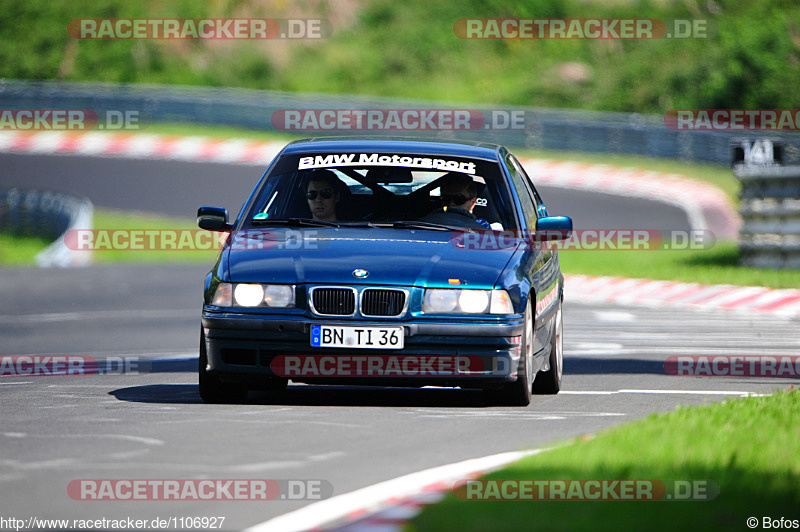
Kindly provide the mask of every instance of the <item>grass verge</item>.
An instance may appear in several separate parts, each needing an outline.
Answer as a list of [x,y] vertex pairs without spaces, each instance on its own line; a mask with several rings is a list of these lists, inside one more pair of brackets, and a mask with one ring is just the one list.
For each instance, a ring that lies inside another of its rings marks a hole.
[[622,530],[747,530],[746,520],[752,516],[759,520],[760,529],[762,517],[800,519],[800,390],[789,390],[762,397],[751,397],[698,407],[681,407],[667,414],[653,414],[646,418],[602,432],[595,436],[578,438],[557,449],[524,459],[489,475],[485,479],[528,479],[551,480],[592,479],[643,479],[692,482],[692,486],[705,486],[711,495],[718,486],[719,494],[711,500],[661,500],[657,501],[605,500],[461,500],[450,493],[441,503],[427,507],[405,527],[405,531],[438,530],[479,531],[494,530],[569,530],[573,531]]
[[49,240],[37,237],[21,236],[0,232],[0,265],[9,266],[26,266],[34,264],[34,260],[36,255],[50,244]]
[[[99,249],[93,252],[93,261],[98,264],[127,263],[150,263],[157,262],[166,263],[183,262],[212,264],[217,254],[218,250],[196,249],[190,249],[196,241],[186,242],[181,247],[179,239],[175,245],[184,249],[174,250],[165,249],[156,250]],[[99,209],[95,211],[93,226],[97,229],[108,230],[179,230],[200,231],[194,220],[190,219],[168,217],[137,212],[119,211]]]
[[[212,264],[217,254],[217,249],[189,249],[193,247],[208,246],[208,239],[183,241],[178,238],[175,243],[176,250],[161,250],[99,249],[92,251],[92,262],[96,264],[137,263],[203,263]],[[102,209],[95,209],[93,224],[95,230],[116,231],[155,230],[191,230],[190,236],[199,231],[193,219],[175,218],[134,211],[121,211]],[[34,257],[51,243],[45,239],[16,236],[0,232],[0,266],[29,266],[34,264]],[[95,232],[93,242],[100,248],[104,247]],[[147,247],[149,237],[144,236],[140,247]],[[125,238],[120,242],[127,243],[130,238]]]

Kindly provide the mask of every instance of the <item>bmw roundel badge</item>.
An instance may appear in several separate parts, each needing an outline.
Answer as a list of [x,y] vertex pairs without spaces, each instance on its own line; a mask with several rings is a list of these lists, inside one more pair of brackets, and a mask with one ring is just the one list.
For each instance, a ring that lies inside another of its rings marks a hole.
[[351,273],[357,278],[362,278],[360,279],[366,278],[369,274],[368,270],[362,269],[356,269]]

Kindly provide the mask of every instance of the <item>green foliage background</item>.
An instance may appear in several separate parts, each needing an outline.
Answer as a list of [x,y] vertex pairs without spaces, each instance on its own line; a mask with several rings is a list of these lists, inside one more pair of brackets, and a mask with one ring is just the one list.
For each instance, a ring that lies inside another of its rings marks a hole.
[[[678,108],[797,108],[800,79],[800,4],[792,0],[741,1],[737,0],[466,0],[455,2],[444,0],[322,0],[212,0],[204,3],[190,0],[73,0],[65,3],[48,0],[6,0],[0,3],[0,78],[45,79],[224,86],[311,92],[368,94],[450,101],[659,113]],[[74,18],[146,18],[187,18],[216,17],[324,18],[333,25],[333,36],[320,40],[219,41],[163,40],[76,41],[67,35],[66,24]],[[613,17],[708,20],[715,33],[711,38],[688,40],[463,40],[455,36],[452,25],[460,18],[557,18]]]

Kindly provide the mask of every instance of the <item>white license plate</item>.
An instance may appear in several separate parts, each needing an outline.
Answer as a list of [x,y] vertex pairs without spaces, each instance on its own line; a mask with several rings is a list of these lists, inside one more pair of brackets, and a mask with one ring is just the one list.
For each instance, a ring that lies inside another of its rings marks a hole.
[[311,326],[311,346],[318,347],[361,348],[376,349],[402,349],[404,341],[404,332],[402,327],[361,327],[315,325]]

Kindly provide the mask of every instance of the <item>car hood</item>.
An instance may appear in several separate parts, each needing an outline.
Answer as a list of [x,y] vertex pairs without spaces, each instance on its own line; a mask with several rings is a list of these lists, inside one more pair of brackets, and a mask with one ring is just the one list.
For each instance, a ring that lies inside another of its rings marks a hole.
[[[267,230],[239,231],[232,235],[226,248],[228,271],[226,276],[232,282],[251,283],[333,283],[430,287],[459,285],[477,288],[492,288],[518,246],[516,243],[499,249],[465,249],[461,243],[464,233],[439,231],[384,228],[359,228],[341,227],[304,229],[271,228]],[[368,272],[366,277],[359,278],[354,273],[355,269]]]

